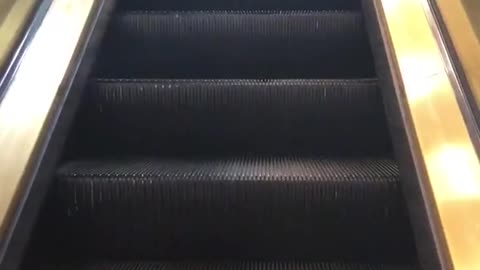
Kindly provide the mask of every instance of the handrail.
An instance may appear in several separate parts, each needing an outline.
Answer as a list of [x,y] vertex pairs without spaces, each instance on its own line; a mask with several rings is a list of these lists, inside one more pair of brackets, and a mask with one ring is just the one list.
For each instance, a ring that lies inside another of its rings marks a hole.
[[[446,53],[444,41],[439,36],[440,30],[433,20],[433,11],[427,0],[365,0],[366,5],[372,5],[377,19],[379,31],[385,48],[384,52],[388,68],[388,83],[392,88],[384,91],[392,91],[399,109],[399,117],[404,134],[403,145],[396,150],[407,147],[408,160],[402,164],[413,164],[415,177],[403,177],[406,199],[411,213],[419,250],[422,269],[457,270],[471,270],[480,269],[480,162],[474,143],[479,138],[470,131],[462,108],[463,104],[457,97],[462,89],[451,63],[450,55]],[[432,241],[429,247],[425,241]],[[451,3],[456,1],[445,0]],[[395,137],[401,135],[391,134]]]
[[[71,82],[67,75],[77,69],[79,49],[84,50],[85,46],[82,36],[88,31],[93,31],[88,28],[93,16],[95,20],[99,9],[99,0],[52,0],[48,2],[47,9],[27,45],[11,79],[0,103],[0,213],[0,269],[13,269],[3,263],[5,258],[6,251],[11,239],[13,230],[18,224],[20,210],[24,205],[34,177],[34,171],[38,171],[38,154],[44,150],[44,146],[51,136],[52,120],[58,118],[58,108],[63,106]],[[19,247],[17,242],[14,246]]]

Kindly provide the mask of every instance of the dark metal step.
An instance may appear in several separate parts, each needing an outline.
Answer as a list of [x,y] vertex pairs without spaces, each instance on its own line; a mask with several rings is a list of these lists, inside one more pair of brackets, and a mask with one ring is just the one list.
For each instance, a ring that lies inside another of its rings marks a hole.
[[195,259],[219,258],[224,259],[306,259],[351,260],[365,262],[386,262],[411,260],[414,256],[413,244],[400,190],[397,167],[391,160],[378,158],[346,159],[294,156],[243,156],[239,157],[219,157],[132,159],[115,161],[95,160],[70,162],[59,169],[55,198],[60,224],[66,235],[62,237],[75,253],[99,258],[136,259],[158,259],[162,258]]
[[187,155],[209,153],[243,153],[247,152],[266,153],[304,153],[346,155],[383,154],[389,152],[389,137],[385,122],[381,95],[375,80],[271,80],[267,81],[253,80],[97,80],[91,84],[75,128],[72,132],[76,156],[82,152],[84,156],[99,155],[151,155],[166,154]]
[[204,12],[132,12],[121,14],[115,17],[105,40],[105,45],[99,57],[97,75],[103,77],[142,78],[316,78],[361,78],[374,76],[373,63],[360,11],[294,11],[274,12],[206,11]]
[[119,0],[118,5],[120,10],[307,10],[311,9],[320,10],[331,10],[360,9],[361,4],[361,0],[335,0],[331,1],[305,0],[223,0],[205,0],[201,1],[183,0]]
[[33,268],[36,270],[98,270],[412,270],[417,269],[410,266],[380,265],[357,264],[339,263],[296,262],[295,262],[102,262],[98,263],[92,263],[64,265],[54,266],[50,265],[44,268]]

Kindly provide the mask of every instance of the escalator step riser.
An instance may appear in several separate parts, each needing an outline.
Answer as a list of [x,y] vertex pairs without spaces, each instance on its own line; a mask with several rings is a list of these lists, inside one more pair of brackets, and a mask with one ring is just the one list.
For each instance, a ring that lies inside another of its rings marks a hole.
[[398,182],[398,170],[392,161],[379,159],[347,160],[333,160],[290,156],[286,157],[250,157],[215,159],[174,159],[107,162],[102,161],[74,162],[63,167],[58,173],[57,208],[68,229],[65,239],[69,243],[74,243],[81,253],[100,257],[160,259],[158,258],[251,258],[256,259],[314,258],[373,261],[395,261],[413,257],[413,246]]
[[389,151],[389,140],[386,127],[381,97],[375,80],[285,80],[263,81],[237,80],[99,80],[92,84],[73,136],[79,136],[75,142],[79,152],[86,154],[187,154],[245,152],[296,152],[328,154],[377,154]]
[[351,10],[359,10],[362,2],[358,0],[338,0],[332,1],[298,0],[285,0],[281,1],[275,0],[206,0],[202,1],[180,0],[137,0],[133,1],[129,0],[119,0],[119,9],[126,10],[306,10],[310,9],[323,10],[342,10],[346,9]]
[[103,262],[99,263],[91,263],[78,266],[74,265],[50,266],[40,269],[57,270],[413,270],[417,268],[406,266],[373,265],[363,264],[321,263],[307,262],[217,262],[215,263],[211,262],[207,263],[197,262],[146,262]]
[[367,38],[364,31],[361,13],[344,11],[330,12],[288,12],[278,13],[266,12],[136,12],[123,14],[114,18],[105,46],[100,54],[98,76],[107,77],[150,78],[355,78],[370,77],[374,75],[372,60]]

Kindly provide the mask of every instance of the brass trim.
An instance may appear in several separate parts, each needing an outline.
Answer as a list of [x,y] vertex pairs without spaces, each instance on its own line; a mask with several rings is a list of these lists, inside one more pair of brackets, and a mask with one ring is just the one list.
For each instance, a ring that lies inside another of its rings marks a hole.
[[433,13],[427,0],[374,0],[377,8],[384,19],[383,23],[388,36],[387,39],[390,45],[390,66],[397,71],[396,75],[405,100],[401,102],[409,116],[413,129],[409,139],[412,147],[418,146],[417,152],[412,153],[426,175],[420,178],[421,186],[427,187],[422,195],[432,200],[427,206],[434,215],[429,217],[439,230],[435,232],[436,246],[442,247],[442,269],[469,270],[480,269],[480,163],[456,95],[459,86],[450,65],[450,61],[444,53],[444,43],[437,37],[438,27],[430,19]]
[[476,0],[435,0],[443,22],[447,29],[457,55],[461,64],[467,80],[474,97],[477,106],[476,110],[480,109],[480,1]]
[[41,137],[49,117],[51,108],[55,101],[80,39],[96,0],[53,0],[31,41],[25,51],[21,61],[0,105],[0,158],[0,178],[2,182],[0,190],[0,243],[5,239],[7,229],[12,221],[13,215],[23,191],[24,183],[23,179],[28,170],[31,157]]
[[3,66],[7,58],[15,47],[15,44],[31,16],[29,16],[36,6],[37,1],[27,0],[9,0],[5,1],[0,1],[0,66]]

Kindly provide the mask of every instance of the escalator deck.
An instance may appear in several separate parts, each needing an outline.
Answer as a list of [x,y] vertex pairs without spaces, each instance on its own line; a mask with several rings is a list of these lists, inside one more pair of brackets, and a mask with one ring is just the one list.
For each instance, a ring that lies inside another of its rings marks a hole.
[[328,1],[292,0],[159,1],[143,0],[139,1],[119,1],[100,48],[92,75],[66,145],[65,156],[59,167],[48,200],[33,237],[24,269],[192,270],[213,269],[250,270],[398,270],[417,269],[415,247],[401,191],[398,168],[393,157],[381,96],[359,1],[347,0]]

